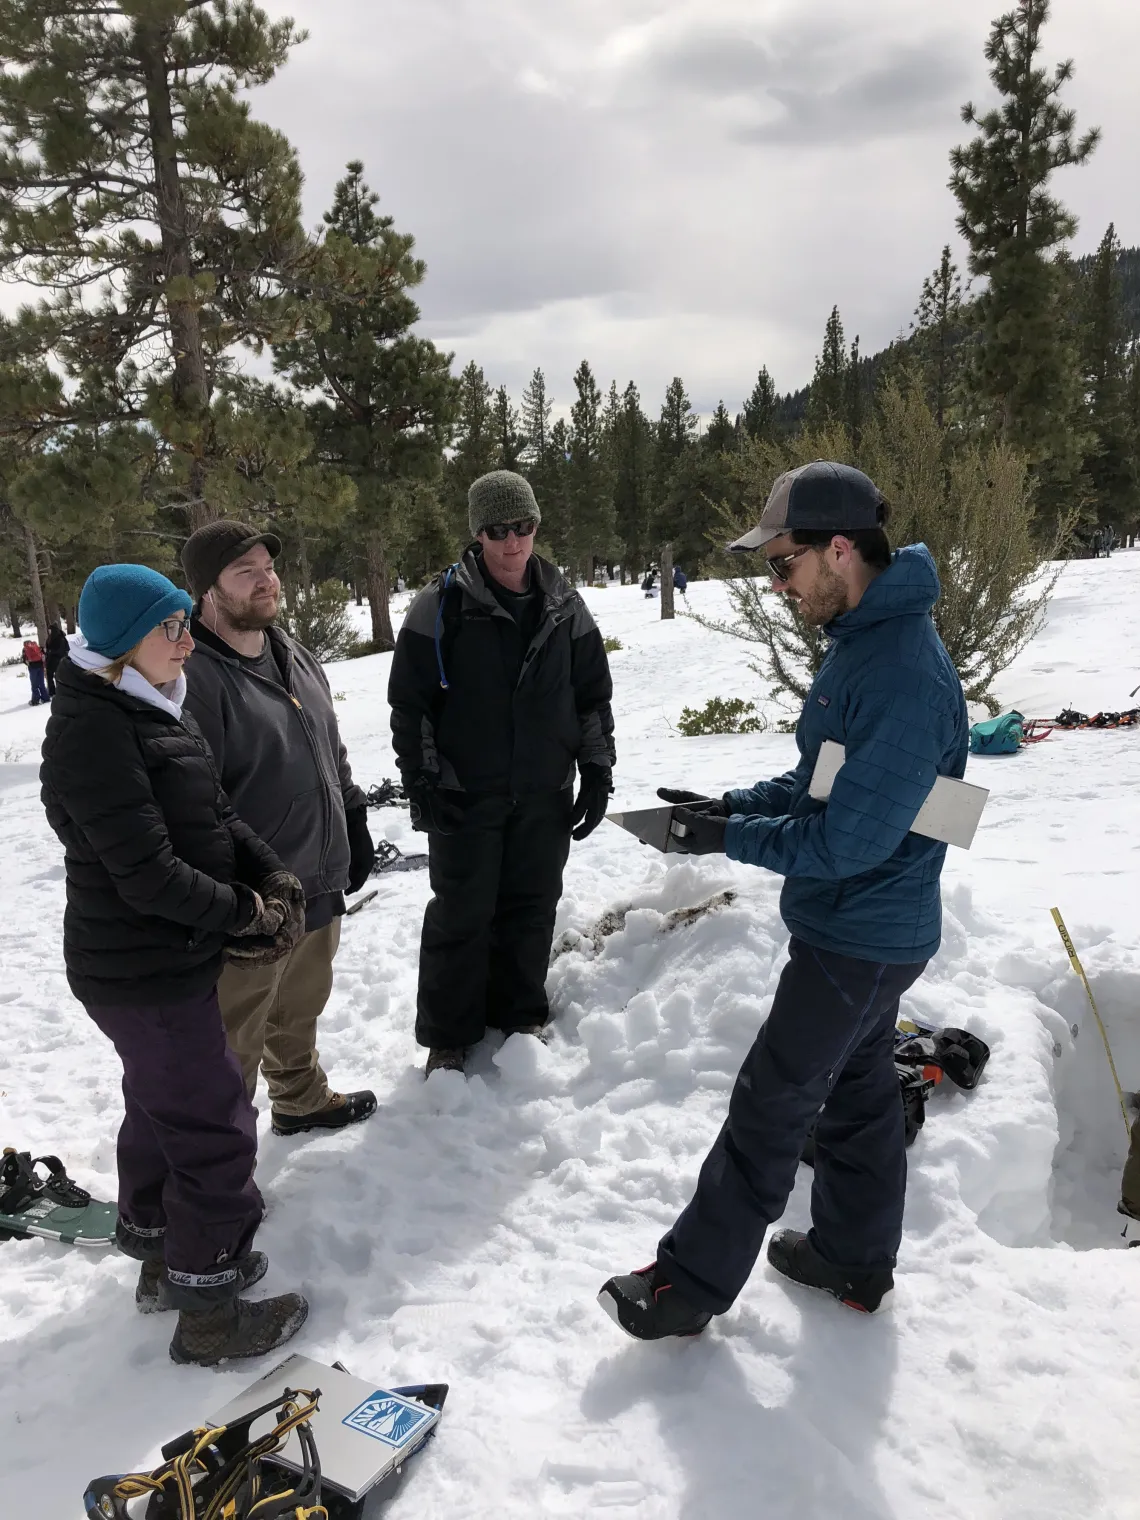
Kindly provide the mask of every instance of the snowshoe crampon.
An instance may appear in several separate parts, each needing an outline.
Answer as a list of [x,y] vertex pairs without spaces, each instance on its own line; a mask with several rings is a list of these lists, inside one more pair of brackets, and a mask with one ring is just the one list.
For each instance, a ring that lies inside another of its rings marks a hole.
[[[23,1236],[36,1236],[84,1246],[102,1246],[114,1243],[118,1209],[114,1204],[93,1200],[90,1194],[71,1180],[59,1158],[54,1156],[32,1158],[30,1153],[6,1148],[0,1158],[0,1241]],[[39,1167],[47,1173],[46,1180],[37,1173]]]
[[[322,1506],[320,1463],[310,1424],[321,1390],[286,1389],[281,1395],[233,1424],[214,1429],[200,1428],[179,1437],[162,1447],[164,1463],[150,1472],[103,1476],[92,1480],[84,1494],[85,1513],[94,1520],[287,1520],[325,1520],[328,1511]],[[301,1471],[289,1473],[266,1462],[295,1431],[301,1452]],[[261,1437],[250,1439],[251,1424],[269,1412],[276,1412],[276,1424]]]

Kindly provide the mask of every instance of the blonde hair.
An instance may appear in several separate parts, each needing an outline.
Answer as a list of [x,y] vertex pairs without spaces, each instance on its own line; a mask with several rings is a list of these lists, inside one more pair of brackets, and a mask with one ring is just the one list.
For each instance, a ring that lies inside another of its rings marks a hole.
[[113,685],[117,684],[127,667],[132,665],[135,657],[141,647],[142,639],[131,648],[113,659],[109,665],[100,669],[95,672],[100,678]]

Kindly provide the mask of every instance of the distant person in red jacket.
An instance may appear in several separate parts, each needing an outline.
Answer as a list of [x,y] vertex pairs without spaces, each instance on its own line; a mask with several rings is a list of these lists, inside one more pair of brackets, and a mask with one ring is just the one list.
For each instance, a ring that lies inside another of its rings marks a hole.
[[30,705],[35,706],[50,701],[45,679],[44,655],[40,645],[35,639],[27,639],[23,644],[22,659],[28,670],[32,693]]

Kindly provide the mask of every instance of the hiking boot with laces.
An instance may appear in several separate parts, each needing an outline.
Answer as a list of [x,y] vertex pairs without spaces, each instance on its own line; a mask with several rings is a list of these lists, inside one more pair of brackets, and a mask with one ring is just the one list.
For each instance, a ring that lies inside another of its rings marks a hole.
[[862,1270],[838,1267],[825,1260],[815,1249],[805,1233],[785,1228],[771,1237],[767,1249],[767,1260],[781,1275],[796,1283],[826,1292],[848,1307],[863,1313],[876,1313],[888,1308],[893,1294],[893,1272],[888,1269]]
[[235,1298],[201,1311],[181,1310],[170,1348],[171,1359],[177,1363],[213,1366],[230,1359],[254,1357],[275,1350],[290,1339],[304,1323],[308,1313],[308,1303],[300,1294],[289,1293],[256,1302]]
[[425,1079],[438,1070],[464,1072],[466,1050],[462,1047],[432,1047],[429,1051],[425,1071]]
[[700,1334],[712,1318],[711,1312],[699,1309],[687,1301],[666,1279],[655,1263],[630,1274],[609,1278],[598,1295],[598,1303],[613,1321],[631,1337],[641,1340],[652,1340],[673,1336],[685,1337]]
[[[169,1300],[165,1265],[160,1259],[142,1262],[135,1294],[136,1307],[143,1313],[150,1313],[168,1310],[174,1307]],[[262,1279],[268,1270],[268,1259],[264,1252],[251,1251],[246,1255],[232,1261],[238,1272],[238,1292],[244,1291]]]
[[367,1119],[375,1112],[377,1105],[375,1095],[369,1089],[347,1094],[331,1093],[327,1105],[307,1115],[283,1115],[274,1110],[271,1115],[271,1125],[274,1135],[286,1136],[316,1129],[338,1129]]

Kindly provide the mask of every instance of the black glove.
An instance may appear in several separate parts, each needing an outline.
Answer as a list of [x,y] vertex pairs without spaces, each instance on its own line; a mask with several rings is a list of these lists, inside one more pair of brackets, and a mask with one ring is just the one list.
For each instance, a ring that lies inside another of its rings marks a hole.
[[[676,806],[673,813],[671,848],[683,853],[698,854],[724,853],[727,816],[684,806]],[[676,831],[684,827],[685,833],[679,836]]]
[[414,830],[445,835],[457,833],[464,821],[464,813],[458,803],[450,799],[439,787],[437,781],[421,774],[409,783],[405,783],[405,789],[409,802],[409,816]]
[[350,894],[358,892],[370,877],[376,858],[376,849],[369,830],[366,806],[346,810],[346,822],[350,852],[348,890]]
[[581,767],[580,786],[571,817],[572,838],[577,841],[585,839],[598,825],[604,817],[608,800],[613,791],[612,774],[609,768],[593,762],[588,762]]
[[729,817],[729,806],[721,799],[715,799],[683,789],[659,788],[657,792],[658,797],[667,802],[676,805],[683,805],[707,815]]

